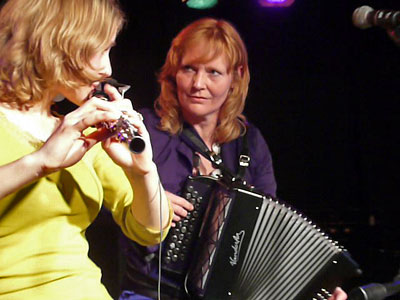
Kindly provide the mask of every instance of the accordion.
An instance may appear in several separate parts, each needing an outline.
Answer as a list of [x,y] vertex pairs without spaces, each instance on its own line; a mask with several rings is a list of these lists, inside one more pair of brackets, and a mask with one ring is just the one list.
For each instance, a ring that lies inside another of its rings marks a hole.
[[295,210],[274,198],[257,192],[246,186],[226,186],[221,180],[207,176],[189,177],[183,196],[195,205],[195,209],[167,235],[163,257],[163,271],[175,274],[181,283],[180,287],[189,298],[221,300],[226,299],[267,300],[285,299],[327,299],[334,288],[350,278],[361,274],[361,270],[345,249],[330,239],[314,224]]

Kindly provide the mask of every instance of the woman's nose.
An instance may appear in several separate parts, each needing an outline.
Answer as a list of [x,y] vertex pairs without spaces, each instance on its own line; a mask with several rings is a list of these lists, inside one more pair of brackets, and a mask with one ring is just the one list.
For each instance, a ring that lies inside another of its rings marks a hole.
[[103,59],[100,72],[102,76],[106,77],[110,77],[112,74],[112,69],[111,62],[109,56],[107,56]]
[[193,82],[193,87],[195,87],[197,89],[201,89],[205,87],[205,74],[202,72],[198,72],[194,75]]

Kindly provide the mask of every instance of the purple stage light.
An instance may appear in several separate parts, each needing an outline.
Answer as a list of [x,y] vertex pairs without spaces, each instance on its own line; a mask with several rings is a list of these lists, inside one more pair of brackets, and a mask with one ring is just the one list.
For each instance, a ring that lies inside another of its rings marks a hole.
[[258,0],[258,1],[261,6],[268,7],[287,7],[293,4],[294,2],[294,0]]

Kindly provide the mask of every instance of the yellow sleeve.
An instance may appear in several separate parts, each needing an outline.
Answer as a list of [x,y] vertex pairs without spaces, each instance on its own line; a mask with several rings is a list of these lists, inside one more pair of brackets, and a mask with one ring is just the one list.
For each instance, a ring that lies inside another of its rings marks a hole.
[[139,224],[131,212],[131,205],[134,198],[134,192],[123,170],[111,160],[107,154],[103,149],[99,149],[94,160],[94,168],[102,184],[104,192],[104,205],[112,214],[114,219],[126,236],[144,246],[159,244],[166,236],[172,222],[173,212],[171,204],[169,204],[169,218],[168,227],[162,230],[149,228]]

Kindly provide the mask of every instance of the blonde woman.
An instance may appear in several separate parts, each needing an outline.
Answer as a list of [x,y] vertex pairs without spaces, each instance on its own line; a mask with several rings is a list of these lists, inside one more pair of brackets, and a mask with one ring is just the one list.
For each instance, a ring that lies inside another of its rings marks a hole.
[[[125,235],[142,245],[151,245],[160,242],[162,228],[165,237],[172,217],[172,211],[159,180],[156,167],[153,161],[149,135],[138,114],[132,108],[130,100],[123,98],[113,86],[106,85],[105,89],[111,101],[105,101],[92,96],[99,83],[112,75],[109,52],[125,20],[117,2],[112,0],[8,0],[0,10],[0,136],[1,143],[0,152],[0,299],[111,299],[106,289],[101,283],[101,271],[88,257],[88,244],[85,237],[85,230],[95,218],[103,204],[109,209]],[[117,140],[104,124],[112,124],[123,116],[144,138],[147,148],[140,154],[131,153],[126,144]],[[79,107],[63,118],[52,111],[53,100],[60,94]]]

